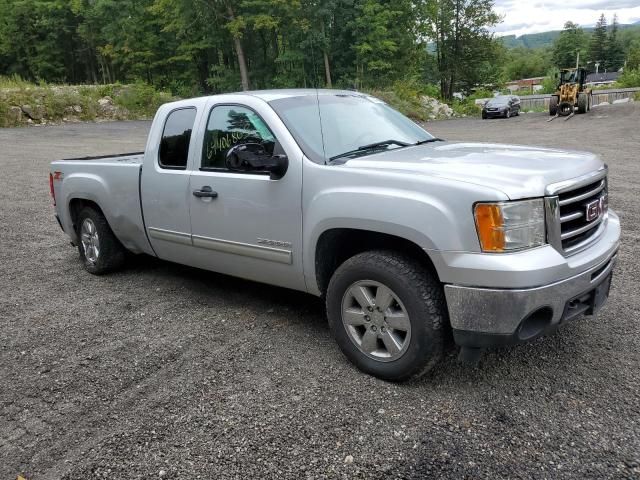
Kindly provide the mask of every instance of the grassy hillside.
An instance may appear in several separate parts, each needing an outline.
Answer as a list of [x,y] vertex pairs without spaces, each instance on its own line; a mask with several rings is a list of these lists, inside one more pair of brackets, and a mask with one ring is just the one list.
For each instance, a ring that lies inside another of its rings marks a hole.
[[[527,34],[517,37],[514,35],[509,35],[500,37],[505,47],[510,48],[522,47],[536,49],[534,48],[550,47],[553,43],[560,33],[560,29],[556,31],[550,31],[531,34]],[[621,31],[626,30],[632,30],[640,33],[640,22],[637,23],[620,25],[619,27]],[[594,30],[592,27],[582,28],[585,32],[590,33]]]
[[41,125],[53,123],[78,121],[143,119],[152,117],[160,104],[172,100],[171,94],[157,90],[153,87],[142,83],[127,85],[85,85],[81,86],[59,85],[37,85],[14,78],[0,77],[0,127],[8,127],[26,125]]

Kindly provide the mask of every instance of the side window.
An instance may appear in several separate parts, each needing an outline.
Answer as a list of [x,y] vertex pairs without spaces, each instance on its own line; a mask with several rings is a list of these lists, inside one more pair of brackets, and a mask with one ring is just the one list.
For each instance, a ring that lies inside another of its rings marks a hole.
[[205,133],[201,167],[205,169],[225,169],[225,159],[229,149],[239,144],[254,143],[260,144],[272,156],[276,147],[276,139],[263,120],[251,109],[245,107],[224,105],[214,107],[210,113]]
[[160,144],[159,155],[159,164],[161,168],[174,169],[186,169],[188,157],[190,141],[196,115],[196,108],[185,108],[171,112],[167,118]]

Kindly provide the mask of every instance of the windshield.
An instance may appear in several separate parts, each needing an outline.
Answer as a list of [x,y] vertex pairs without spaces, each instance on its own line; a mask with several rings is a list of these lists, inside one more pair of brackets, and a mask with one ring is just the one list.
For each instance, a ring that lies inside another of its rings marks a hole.
[[492,106],[498,106],[507,105],[510,99],[509,97],[495,97],[487,102],[487,105]]
[[326,163],[330,160],[345,156],[361,156],[385,150],[398,148],[434,139],[435,138],[409,119],[377,99],[359,94],[340,93],[330,94],[324,92],[318,95],[305,95],[274,100],[269,103],[281,118],[307,156],[317,163]]

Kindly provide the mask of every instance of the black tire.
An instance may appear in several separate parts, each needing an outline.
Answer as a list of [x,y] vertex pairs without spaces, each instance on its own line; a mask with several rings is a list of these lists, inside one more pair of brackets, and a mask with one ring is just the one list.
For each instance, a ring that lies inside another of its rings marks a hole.
[[[124,265],[126,257],[126,250],[115,236],[103,214],[99,211],[91,207],[85,207],[80,212],[77,220],[78,248],[80,257],[86,270],[95,275],[100,275],[115,271],[119,269]],[[91,261],[87,256],[82,240],[82,226],[86,219],[91,221],[96,228],[99,248],[99,253],[95,261]]]
[[578,112],[579,114],[583,114],[587,112],[588,110],[588,97],[586,94],[582,93],[578,95],[577,104],[578,108]]
[[505,113],[505,118],[508,119],[510,118],[511,114],[511,110],[509,109],[507,109]]
[[570,102],[566,101],[559,103],[557,111],[559,115],[562,116],[568,116],[574,113],[575,109],[574,105]]
[[559,97],[554,95],[555,96],[551,96],[549,106],[549,115],[551,116],[555,116],[558,112]]
[[483,110],[481,117],[482,115],[482,119],[487,119],[487,115]]
[[[429,270],[413,259],[396,252],[379,250],[359,254],[344,262],[336,271],[330,281],[326,297],[327,313],[330,327],[335,339],[345,356],[362,371],[382,379],[392,381],[403,381],[419,377],[434,367],[442,358],[447,339],[448,317],[442,286]],[[370,358],[355,345],[342,321],[342,303],[347,291],[356,282],[365,280],[378,282],[390,288],[397,296],[405,307],[411,327],[411,333],[406,350],[398,359],[391,361],[381,361]]]

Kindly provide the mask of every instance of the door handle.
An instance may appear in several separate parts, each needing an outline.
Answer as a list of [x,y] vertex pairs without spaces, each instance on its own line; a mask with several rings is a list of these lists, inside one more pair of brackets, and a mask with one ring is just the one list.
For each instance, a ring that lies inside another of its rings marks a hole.
[[216,198],[218,197],[218,193],[212,190],[212,188],[208,186],[204,186],[199,190],[194,190],[193,193],[194,196],[200,198]]

